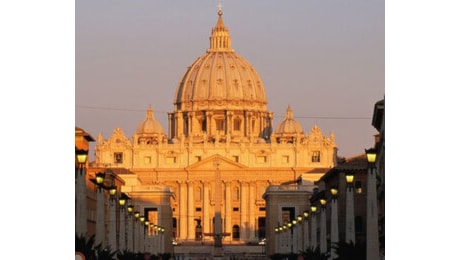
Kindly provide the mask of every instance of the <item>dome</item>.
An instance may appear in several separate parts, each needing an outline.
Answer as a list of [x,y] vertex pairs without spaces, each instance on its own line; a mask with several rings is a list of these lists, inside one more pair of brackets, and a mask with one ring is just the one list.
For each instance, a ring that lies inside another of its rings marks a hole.
[[174,101],[177,110],[197,111],[218,108],[235,109],[266,110],[266,106],[267,102],[264,87],[261,79],[254,67],[244,58],[236,53],[231,47],[231,38],[229,32],[222,19],[223,12],[219,9],[217,25],[212,29],[212,34],[210,38],[210,47],[207,52],[194,61],[192,65],[188,67],[178,84]]
[[290,106],[288,106],[285,119],[277,126],[275,134],[283,135],[290,134],[295,134],[300,133],[298,134],[303,134],[303,129],[300,123],[299,123],[294,119],[292,110]]
[[162,127],[160,123],[155,119],[153,110],[151,106],[150,105],[147,111],[146,117],[144,121],[138,125],[136,132],[136,134],[164,134],[163,128]]

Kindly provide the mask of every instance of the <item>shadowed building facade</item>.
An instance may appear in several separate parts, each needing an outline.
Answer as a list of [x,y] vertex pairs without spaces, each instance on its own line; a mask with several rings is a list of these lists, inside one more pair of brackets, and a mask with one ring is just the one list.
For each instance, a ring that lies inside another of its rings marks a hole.
[[[209,49],[189,66],[179,81],[173,101],[175,111],[168,113],[168,134],[156,119],[152,107],[148,107],[144,121],[140,122],[132,138],[128,138],[120,127],[115,129],[112,135],[106,139],[98,134],[95,150],[96,159],[92,167],[125,168],[133,174],[121,190],[136,199],[135,189],[146,191],[157,185],[169,187],[171,203],[173,237],[181,241],[199,240],[212,241],[215,234],[216,215],[221,217],[222,243],[253,242],[265,237],[265,202],[262,197],[268,186],[294,182],[299,179],[316,181],[329,169],[335,165],[336,147],[333,133],[326,137],[317,125],[313,125],[308,133],[304,132],[302,125],[296,121],[291,107],[287,106],[285,117],[277,126],[273,127],[273,112],[268,111],[264,85],[256,70],[248,61],[233,50],[229,31],[223,21],[223,11],[219,10],[217,23],[211,33]],[[142,201],[147,208],[148,201]]]

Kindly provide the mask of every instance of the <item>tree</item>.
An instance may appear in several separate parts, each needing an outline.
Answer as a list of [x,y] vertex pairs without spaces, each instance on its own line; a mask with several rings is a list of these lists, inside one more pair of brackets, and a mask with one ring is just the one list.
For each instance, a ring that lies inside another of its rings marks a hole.
[[333,250],[335,250],[336,254],[338,257],[333,260],[346,260],[350,259],[357,260],[366,260],[366,248],[365,244],[361,243],[355,244],[351,241],[349,243],[343,242],[339,242],[333,245]]

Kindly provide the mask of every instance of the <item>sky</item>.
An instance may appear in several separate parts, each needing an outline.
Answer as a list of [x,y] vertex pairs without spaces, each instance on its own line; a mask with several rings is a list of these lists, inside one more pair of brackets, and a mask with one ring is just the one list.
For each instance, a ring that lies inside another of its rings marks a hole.
[[[376,130],[371,126],[374,104],[385,97],[385,13],[383,0],[279,1],[274,0],[230,1],[222,0],[223,18],[232,38],[232,48],[251,63],[262,78],[268,103],[268,110],[274,112],[274,129],[284,119],[287,107],[291,106],[295,117],[307,134],[316,123],[327,137],[333,131],[340,156],[349,157],[364,153],[364,149],[373,147]],[[108,139],[117,127],[121,128],[129,139],[143,119],[150,104],[155,112],[155,116],[167,132],[167,113],[173,111],[173,98],[178,84],[186,69],[209,48],[209,38],[217,20],[218,0],[187,1],[115,0],[104,0],[98,1],[78,0],[75,6],[75,123],[96,138],[99,133]]]

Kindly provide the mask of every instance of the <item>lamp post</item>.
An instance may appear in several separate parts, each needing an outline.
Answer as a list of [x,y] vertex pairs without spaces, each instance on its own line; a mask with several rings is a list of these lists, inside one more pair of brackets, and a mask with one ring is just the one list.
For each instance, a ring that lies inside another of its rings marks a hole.
[[372,149],[365,150],[367,157],[369,168],[368,166],[367,187],[367,204],[366,235],[366,260],[378,260],[379,258],[378,224],[377,197],[376,167],[375,166],[376,155],[376,151],[373,147]]
[[160,235],[160,248],[159,250],[160,254],[164,253],[164,243],[165,243],[164,238],[164,234],[165,230],[164,227],[160,227],[159,233]]
[[279,226],[278,226],[274,228],[275,234],[275,253],[276,255],[279,251],[279,234],[280,230]]
[[145,220],[144,223],[144,252],[151,252],[150,234],[150,222],[147,220]]
[[332,248],[334,248],[334,246],[336,246],[339,241],[338,222],[338,213],[337,198],[338,190],[335,186],[330,189],[330,192],[332,196],[331,203],[331,259],[335,259],[337,256],[335,252]]
[[355,231],[354,210],[354,194],[353,185],[354,175],[350,173],[347,173],[345,177],[346,179],[347,186],[346,190],[346,225],[345,242],[347,243],[351,242],[355,243]]
[[127,250],[130,251],[134,252],[134,232],[133,228],[134,220],[134,206],[132,205],[128,205],[127,208],[128,217],[127,222],[127,229],[126,227],[127,233]]
[[144,243],[145,231],[144,226],[145,218],[142,214],[139,218],[140,223],[139,228],[139,246],[138,251],[140,252],[144,252]]
[[311,246],[314,250],[317,246],[317,235],[316,228],[317,230],[316,215],[317,207],[313,205],[310,207],[311,213]]
[[298,251],[297,248],[296,244],[294,239],[295,239],[297,235],[296,228],[297,224],[297,220],[295,219],[294,219],[290,222],[291,224],[291,254]]
[[139,229],[140,213],[139,211],[135,211],[133,216],[134,216],[133,230],[134,246],[133,251],[138,252],[140,251],[139,234]]
[[126,215],[125,209],[125,205],[128,198],[127,197],[123,192],[119,199],[120,213],[119,211],[120,216],[119,229],[119,251],[121,251],[125,250],[127,246],[126,239],[126,226],[125,213]]
[[76,220],[75,222],[76,226],[75,228],[78,235],[86,235],[87,231],[87,216],[86,181],[85,174],[86,176],[86,163],[88,155],[88,150],[83,150],[77,149],[75,150],[77,164],[76,171]]
[[321,198],[320,201],[321,208],[320,217],[320,252],[322,253],[326,253],[327,251],[327,241],[326,234],[327,230],[326,223],[326,203],[327,203],[325,198]]
[[287,251],[288,246],[289,246],[288,242],[287,233],[288,225],[286,224],[285,223],[282,227],[282,242],[283,248],[282,253],[286,253]]
[[298,223],[297,227],[297,231],[296,242],[298,250],[304,250],[303,245],[303,226],[303,220],[304,220],[302,215],[298,215],[297,218],[297,223]]
[[304,230],[302,231],[304,232],[303,247],[305,250],[309,248],[310,244],[309,229],[308,220],[309,214],[308,210],[305,210],[303,213],[304,224],[303,225]]
[[108,221],[109,225],[108,230],[108,244],[113,250],[117,250],[117,238],[116,229],[117,225],[116,220],[116,207],[117,209],[116,201],[117,187],[113,185],[109,187],[108,186],[109,196],[109,217]]
[[105,173],[101,172],[97,172],[99,173],[96,173],[96,183],[97,187],[96,192],[96,226],[95,243],[97,244],[101,243],[104,245],[105,241],[104,226],[104,210],[105,212],[104,205],[104,196],[103,192],[104,188],[104,184],[103,184],[105,176]]

